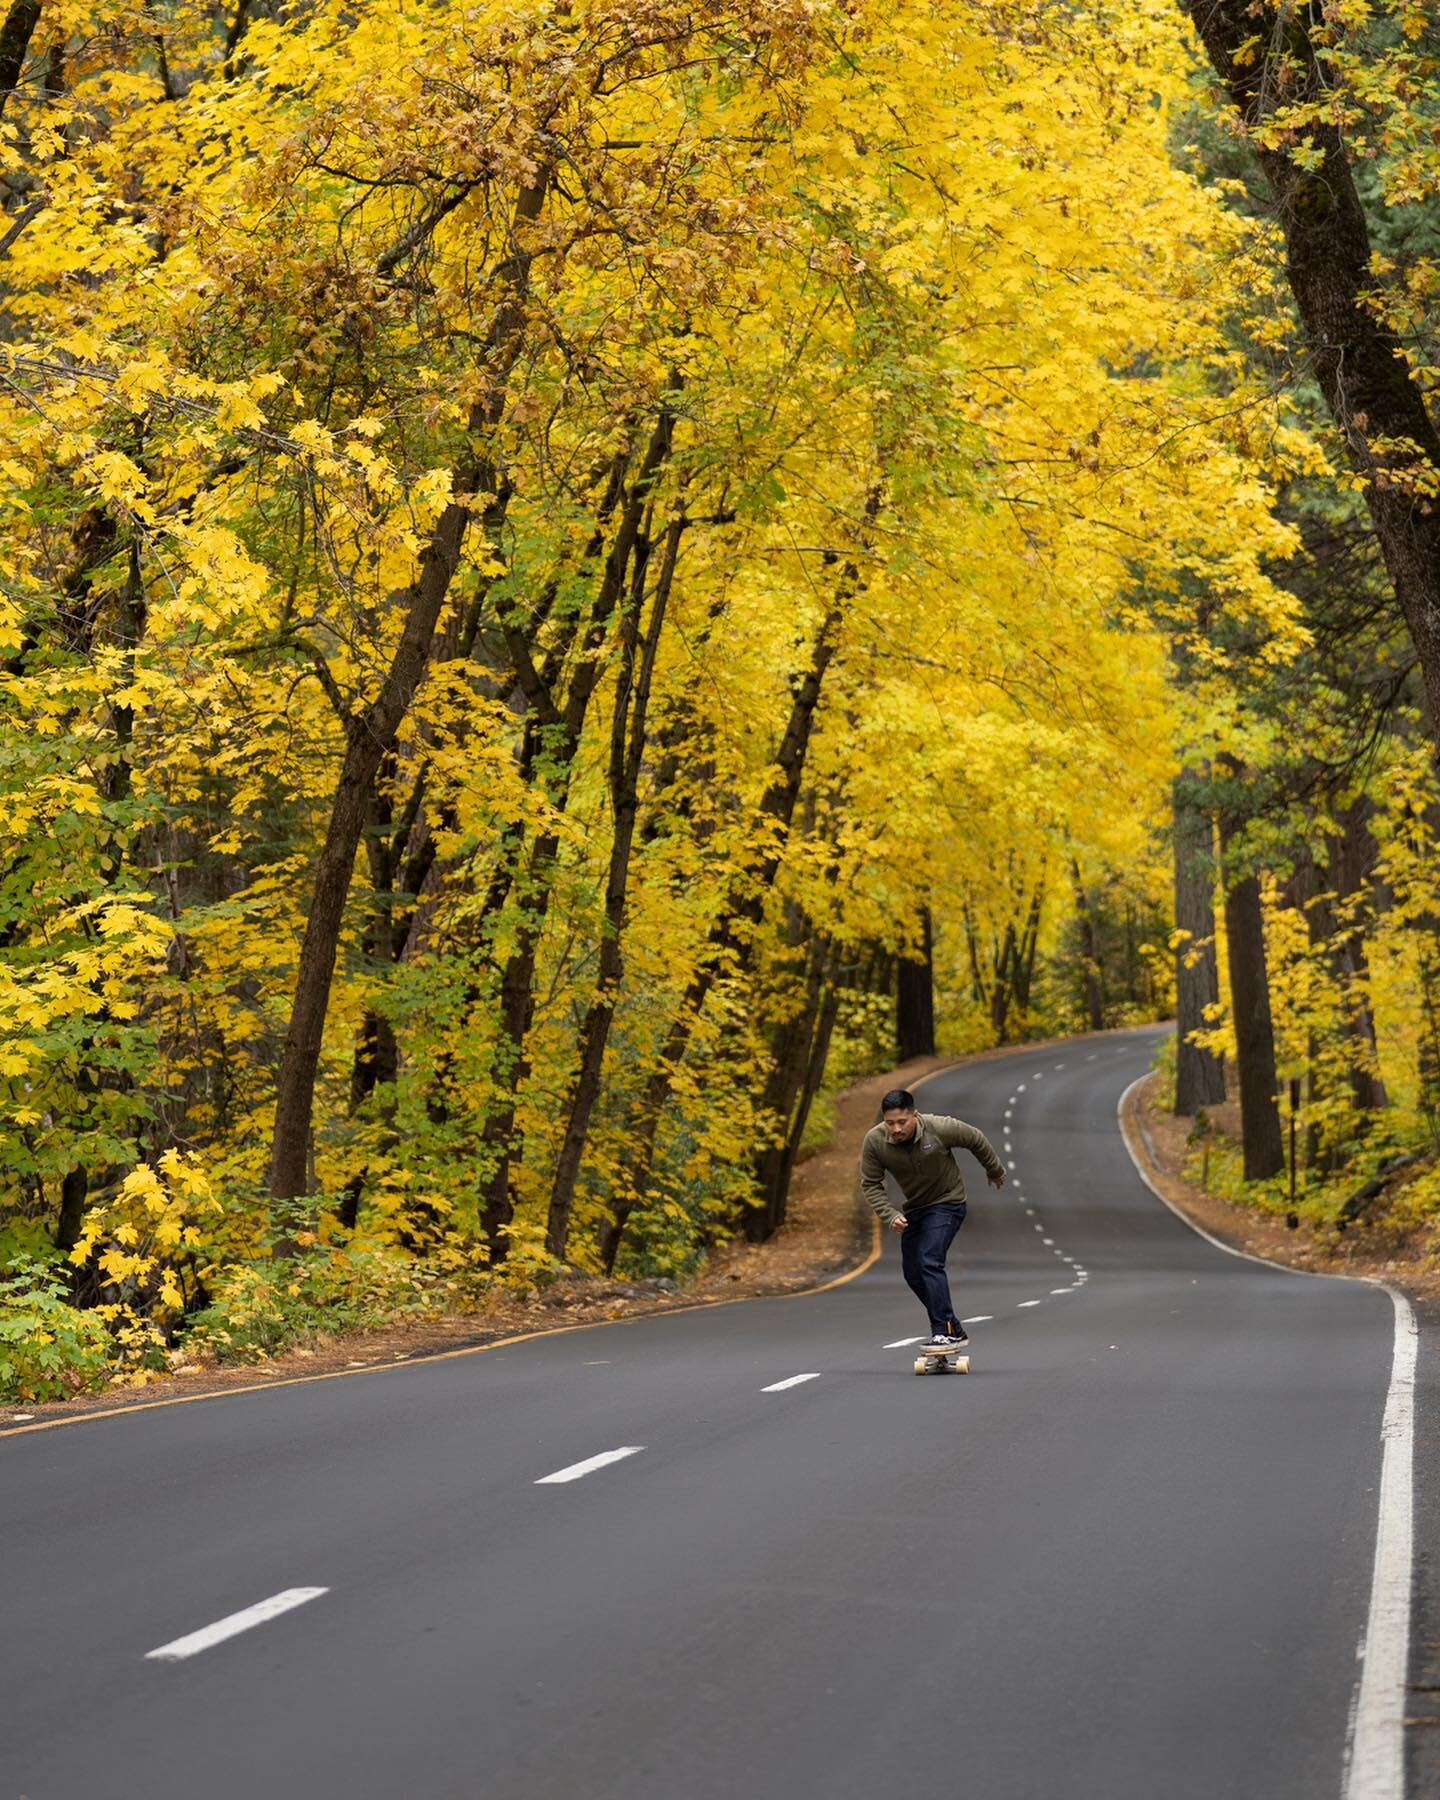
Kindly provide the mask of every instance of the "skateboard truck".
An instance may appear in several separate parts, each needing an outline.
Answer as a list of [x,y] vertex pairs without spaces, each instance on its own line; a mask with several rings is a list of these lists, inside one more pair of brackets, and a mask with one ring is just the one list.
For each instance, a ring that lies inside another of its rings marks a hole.
[[968,1342],[962,1342],[952,1349],[926,1345],[914,1359],[914,1371],[915,1375],[956,1373],[969,1374]]

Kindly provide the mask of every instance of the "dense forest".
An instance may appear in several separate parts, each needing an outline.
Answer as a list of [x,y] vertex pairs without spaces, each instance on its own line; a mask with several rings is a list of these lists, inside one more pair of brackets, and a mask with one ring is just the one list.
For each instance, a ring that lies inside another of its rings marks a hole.
[[1282,1091],[1299,1107],[1305,1192],[1317,1206],[1408,1157],[1416,1218],[1440,1213],[1440,805],[1434,758],[1440,703],[1440,203],[1440,29],[1420,0],[1123,0],[1092,10],[1068,0],[0,0],[0,1393],[35,1396],[163,1365],[176,1346],[250,1357],[322,1326],[458,1305],[571,1268],[685,1276],[717,1241],[782,1225],[791,1173],[844,1081],[908,1057],[1176,1015],[1175,1106],[1189,1116],[1240,1098],[1233,1181],[1265,1199],[1283,1190]]

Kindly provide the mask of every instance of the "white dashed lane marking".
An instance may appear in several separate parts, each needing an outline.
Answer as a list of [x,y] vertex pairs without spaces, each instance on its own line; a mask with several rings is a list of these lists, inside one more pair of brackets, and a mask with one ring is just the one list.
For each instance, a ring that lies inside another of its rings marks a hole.
[[594,1456],[538,1479],[534,1485],[567,1483],[580,1478],[600,1468],[629,1457],[643,1450],[644,1446],[623,1446]]
[[1022,1309],[1037,1306],[1042,1303],[1037,1300],[1026,1300],[1028,1301],[1018,1303],[1018,1307]]
[[323,1595],[329,1591],[326,1587],[299,1587],[285,1590],[240,1611],[146,1653],[146,1660],[176,1661],[186,1659]]
[[764,1393],[778,1392],[811,1380],[820,1378],[820,1372],[809,1372],[795,1375],[764,1387],[760,1391]]

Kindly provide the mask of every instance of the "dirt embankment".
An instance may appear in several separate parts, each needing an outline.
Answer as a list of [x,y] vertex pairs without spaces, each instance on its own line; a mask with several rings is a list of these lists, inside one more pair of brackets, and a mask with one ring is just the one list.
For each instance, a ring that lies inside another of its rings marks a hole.
[[[1160,1077],[1153,1073],[1131,1090],[1122,1112],[1122,1127],[1133,1156],[1156,1190],[1185,1216],[1223,1244],[1270,1261],[1316,1273],[1371,1277],[1393,1284],[1412,1296],[1440,1300],[1440,1231],[1430,1226],[1397,1225],[1381,1208],[1342,1231],[1333,1222],[1318,1228],[1307,1221],[1292,1229],[1284,1218],[1216,1197],[1187,1176],[1191,1120],[1171,1114],[1159,1101]],[[1238,1108],[1210,1108],[1217,1128],[1238,1135]]]

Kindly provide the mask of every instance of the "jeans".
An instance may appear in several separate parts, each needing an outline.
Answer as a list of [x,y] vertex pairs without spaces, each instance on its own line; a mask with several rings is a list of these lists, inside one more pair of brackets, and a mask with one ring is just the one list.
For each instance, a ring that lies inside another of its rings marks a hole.
[[951,1335],[958,1331],[959,1325],[952,1303],[945,1265],[948,1250],[966,1215],[966,1204],[962,1201],[932,1204],[911,1213],[901,1235],[901,1256],[904,1279],[926,1308],[932,1333]]

